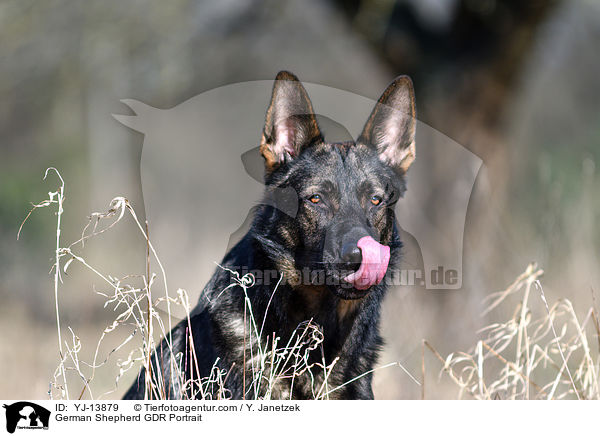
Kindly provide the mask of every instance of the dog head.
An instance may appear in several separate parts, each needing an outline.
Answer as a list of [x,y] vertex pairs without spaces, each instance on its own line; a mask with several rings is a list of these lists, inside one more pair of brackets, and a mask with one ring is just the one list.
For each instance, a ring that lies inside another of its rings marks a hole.
[[313,106],[304,87],[294,75],[288,72],[280,72],[276,78],[262,136],[260,151],[265,160],[267,194],[275,197],[276,203],[297,205],[294,216],[274,212],[270,231],[277,243],[285,248],[278,251],[275,260],[281,270],[291,278],[299,271],[309,271],[308,276],[296,277],[299,283],[310,286],[325,286],[342,299],[354,299],[364,297],[372,287],[378,285],[387,273],[390,257],[396,254],[399,243],[395,226],[394,206],[405,190],[405,175],[415,156],[415,102],[412,81],[406,76],[400,76],[391,83],[380,97],[357,140],[338,143],[327,142],[321,132]]

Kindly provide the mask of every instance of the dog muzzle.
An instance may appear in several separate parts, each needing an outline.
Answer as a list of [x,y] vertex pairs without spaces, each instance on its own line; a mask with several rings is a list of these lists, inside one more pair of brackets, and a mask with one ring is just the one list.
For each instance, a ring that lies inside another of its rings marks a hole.
[[366,290],[372,286],[380,283],[385,275],[387,270],[390,258],[390,247],[382,245],[369,236],[365,236],[358,241],[357,246],[361,249],[362,258],[360,266],[358,270],[344,278],[345,281],[351,284],[358,290]]

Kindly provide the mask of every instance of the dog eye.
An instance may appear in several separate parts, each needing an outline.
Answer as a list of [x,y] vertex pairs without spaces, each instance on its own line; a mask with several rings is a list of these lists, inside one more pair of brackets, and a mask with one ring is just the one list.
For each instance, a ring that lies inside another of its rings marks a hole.
[[373,205],[377,206],[382,202],[382,198],[378,196],[374,195],[375,196],[372,196],[370,200]]
[[312,203],[316,204],[320,202],[321,200],[321,196],[318,194],[313,194],[309,199]]

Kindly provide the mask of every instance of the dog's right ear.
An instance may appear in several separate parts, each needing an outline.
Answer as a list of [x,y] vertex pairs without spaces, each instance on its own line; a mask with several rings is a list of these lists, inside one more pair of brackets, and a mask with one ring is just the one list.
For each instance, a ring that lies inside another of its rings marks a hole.
[[277,74],[273,88],[271,101],[266,114],[266,119],[260,147],[260,151],[265,160],[267,174],[278,168],[281,164],[298,156],[304,148],[323,140],[311,102],[305,89],[296,76],[286,71],[282,71]]

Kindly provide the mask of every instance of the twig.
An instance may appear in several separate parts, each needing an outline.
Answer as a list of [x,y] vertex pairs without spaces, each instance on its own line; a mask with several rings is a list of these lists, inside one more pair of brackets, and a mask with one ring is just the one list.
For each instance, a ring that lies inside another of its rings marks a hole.
[[148,358],[147,356],[146,374],[145,383],[146,381],[145,398],[147,400],[152,400],[152,392],[151,388],[152,384],[152,367],[151,362],[152,348],[152,300],[150,282],[150,256],[149,235],[148,220],[145,221],[146,235],[146,279],[147,311],[147,350]]
[[557,347],[564,363],[564,365],[578,400],[581,399],[574,381],[568,366],[559,341],[552,319],[550,315],[550,310],[542,287],[538,280],[535,281],[536,287],[540,290],[540,294],[546,308],[547,312],[549,316],[549,320],[551,328],[557,343]]
[[501,361],[512,369],[515,373],[520,375],[520,376],[534,387],[540,393],[546,393],[544,389],[531,380],[516,367],[513,362],[511,362],[506,359],[498,353],[484,341],[481,341],[482,345],[496,357]]

